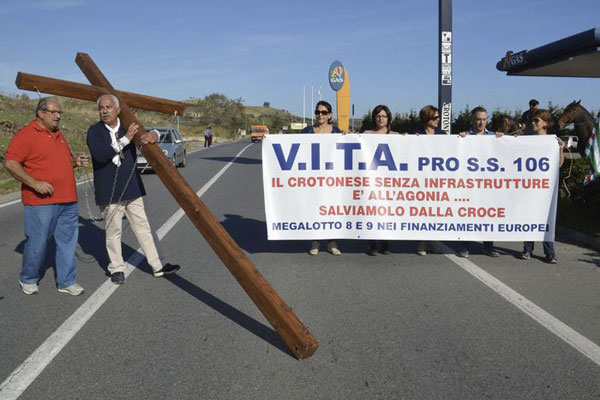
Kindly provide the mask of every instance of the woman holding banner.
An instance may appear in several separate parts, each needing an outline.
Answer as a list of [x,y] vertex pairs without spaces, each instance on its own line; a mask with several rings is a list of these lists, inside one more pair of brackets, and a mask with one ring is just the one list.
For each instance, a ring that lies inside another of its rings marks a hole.
[[[440,116],[438,108],[432,105],[426,105],[419,111],[419,119],[421,127],[414,132],[415,135],[431,135],[440,133],[439,128]],[[434,241],[419,241],[417,244],[417,254],[420,256],[425,256],[428,252],[433,253],[437,252]]]
[[315,125],[310,125],[303,129],[300,133],[316,133],[320,134],[325,133],[341,133],[337,126],[333,125],[332,121],[333,119],[332,110],[332,106],[328,102],[320,100],[317,104],[315,110]]
[[[398,132],[391,131],[392,114],[389,108],[385,105],[377,105],[372,112],[372,119],[374,126],[374,130],[368,130],[363,133],[378,134],[397,134]],[[368,245],[367,254],[371,256],[375,256],[379,253],[386,255],[390,254],[389,245],[389,241],[385,240],[370,240]]]
[[[315,113],[315,124],[307,127],[302,130],[301,133],[327,134],[336,133],[341,133],[337,126],[333,125],[332,120],[333,119],[332,112],[332,105],[325,101],[320,101],[316,104]],[[337,256],[342,255],[335,240],[328,240],[328,251],[333,255]],[[311,242],[311,246],[308,254],[315,256],[318,254],[320,247],[320,242],[315,240]]]
[[[548,135],[548,130],[552,125],[553,120],[550,111],[543,109],[534,109],[529,116],[529,120],[534,134],[541,135]],[[545,256],[544,261],[550,264],[558,264],[554,247],[554,242],[550,241],[543,241],[543,248]],[[530,260],[534,247],[534,242],[524,242],[524,249],[520,256],[521,259],[526,260]],[[565,143],[557,137],[560,150],[559,161],[561,167],[565,159],[564,158],[563,148],[565,147]]]
[[432,105],[425,105],[419,112],[419,121],[421,125],[420,128],[415,131],[414,134],[419,135],[427,135],[438,134],[440,133],[439,128],[440,116],[438,108]]

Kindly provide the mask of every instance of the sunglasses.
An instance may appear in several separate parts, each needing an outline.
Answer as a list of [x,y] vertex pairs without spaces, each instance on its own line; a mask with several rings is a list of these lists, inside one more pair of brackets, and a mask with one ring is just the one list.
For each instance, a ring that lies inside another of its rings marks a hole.
[[329,114],[329,111],[325,110],[315,110],[315,115],[317,116],[322,115],[324,116]]
[[439,117],[441,116],[437,115],[433,117],[432,120],[438,120],[441,118]]

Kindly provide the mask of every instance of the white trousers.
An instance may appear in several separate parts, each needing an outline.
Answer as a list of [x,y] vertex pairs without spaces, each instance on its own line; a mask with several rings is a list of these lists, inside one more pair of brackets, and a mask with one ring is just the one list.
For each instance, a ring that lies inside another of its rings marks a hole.
[[162,264],[153,236],[145,211],[142,196],[132,200],[124,201],[108,205],[108,211],[104,206],[102,211],[106,214],[106,226],[105,230],[106,240],[106,246],[110,262],[108,269],[110,274],[117,272],[124,272],[125,268],[125,264],[122,254],[122,222],[123,214],[125,214],[130,225],[147,260],[154,272],[162,269]]

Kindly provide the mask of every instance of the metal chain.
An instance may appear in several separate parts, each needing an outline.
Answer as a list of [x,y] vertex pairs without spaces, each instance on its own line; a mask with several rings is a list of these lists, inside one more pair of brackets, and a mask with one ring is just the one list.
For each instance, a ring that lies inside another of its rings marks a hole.
[[80,166],[80,170],[83,170],[83,173],[79,176],[83,175],[85,180],[84,195],[84,202],[87,213],[90,220],[95,221],[99,221],[103,220],[103,216],[98,217],[92,213],[92,208],[90,204],[89,197],[90,191],[93,191],[93,186],[92,181],[86,169]]
[[[113,200],[116,189],[118,179],[118,175],[120,168],[120,163],[115,170],[111,192],[111,193],[107,207],[101,212],[102,216],[98,217],[94,216],[91,211],[91,207],[89,203],[89,193],[88,188],[92,188],[91,180],[87,171],[84,169],[85,178],[87,182],[87,187],[84,193],[84,198],[89,218],[93,221],[101,221],[103,218],[108,224],[121,206],[120,204],[127,188],[137,168],[137,153],[136,155],[136,159],[134,159],[133,166],[128,176],[127,180],[119,197],[115,203],[116,205],[110,215],[108,213],[109,207]],[[173,122],[177,117],[177,111],[175,111],[170,123],[169,127],[173,127]],[[164,138],[161,138],[160,132],[158,132],[159,139],[156,144],[159,145],[163,143]],[[148,168],[150,163],[146,163],[146,166],[139,173],[144,173]],[[140,152],[144,145],[143,142],[140,147]]]
[[108,211],[113,199],[117,184],[118,174],[120,169],[120,165],[118,165],[115,171],[111,193],[108,204],[103,213],[107,225],[111,221],[115,214],[122,205],[120,204],[127,188],[134,174],[137,167],[135,158],[134,160],[133,166],[121,193],[118,200],[114,203],[116,206],[110,214],[110,216],[108,215]]
[[571,150],[565,145],[564,147],[570,155],[570,163],[569,170],[567,176],[564,177],[562,182],[565,189],[567,193],[567,197],[571,197],[571,194],[568,188],[566,181],[570,178],[572,172],[573,164],[574,166],[573,156]]

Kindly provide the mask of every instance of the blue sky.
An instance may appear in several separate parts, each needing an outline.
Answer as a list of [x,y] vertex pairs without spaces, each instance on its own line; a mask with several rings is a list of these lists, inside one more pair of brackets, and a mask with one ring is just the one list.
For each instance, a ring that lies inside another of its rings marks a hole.
[[[117,89],[178,100],[201,97],[215,92],[242,99],[246,105],[261,105],[267,100],[274,106],[302,116],[302,86],[306,86],[307,117],[310,113],[311,86],[323,88],[323,99],[335,103],[335,96],[327,81],[327,71],[332,60],[339,59],[348,70],[351,93],[357,116],[361,116],[378,104],[386,104],[395,112],[404,112],[437,102],[438,0],[408,1],[227,1],[184,1],[2,0],[0,7],[0,92],[21,93],[13,84],[18,71],[87,83],[74,61],[77,51],[88,52]],[[509,77],[495,69],[496,62],[509,50],[530,49],[600,25],[600,0],[513,0],[495,1],[455,0],[453,6],[453,103],[455,111],[480,104],[490,109],[525,109],[530,98],[535,97],[545,106],[549,100],[561,106],[577,98],[589,109],[600,110],[600,79],[568,78]]]

